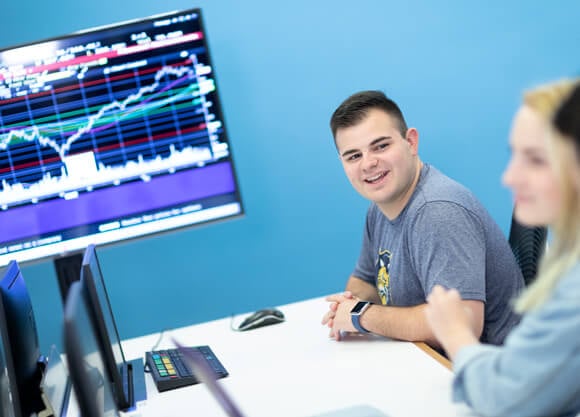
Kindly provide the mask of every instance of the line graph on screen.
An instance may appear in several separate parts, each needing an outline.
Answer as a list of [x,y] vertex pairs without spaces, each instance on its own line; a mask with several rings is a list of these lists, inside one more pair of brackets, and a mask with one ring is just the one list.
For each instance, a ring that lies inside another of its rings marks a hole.
[[[124,62],[120,65],[115,63],[110,50],[77,58],[59,64],[44,64],[28,71],[25,94],[14,94],[2,101],[0,136],[0,206],[4,209],[12,205],[34,203],[43,198],[76,198],[78,192],[138,179],[148,181],[150,176],[173,172],[181,167],[200,166],[228,156],[228,145],[220,140],[222,121],[213,113],[211,95],[215,93],[215,81],[212,77],[212,67],[199,61],[197,53],[204,51],[175,48],[161,54],[151,55],[152,50],[167,46],[167,42],[148,43],[115,50],[114,56],[123,56]],[[3,81],[14,89],[23,83],[17,77],[4,74]],[[171,38],[171,45],[179,46],[192,38],[191,33]],[[127,55],[135,54],[135,59],[127,61]]]

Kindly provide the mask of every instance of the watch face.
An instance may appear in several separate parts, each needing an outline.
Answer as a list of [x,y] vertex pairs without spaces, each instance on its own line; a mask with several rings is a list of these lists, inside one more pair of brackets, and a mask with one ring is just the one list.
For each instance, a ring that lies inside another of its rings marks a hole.
[[365,301],[359,301],[353,308],[351,311],[351,313],[357,314],[355,313],[360,313],[363,308],[369,303]]

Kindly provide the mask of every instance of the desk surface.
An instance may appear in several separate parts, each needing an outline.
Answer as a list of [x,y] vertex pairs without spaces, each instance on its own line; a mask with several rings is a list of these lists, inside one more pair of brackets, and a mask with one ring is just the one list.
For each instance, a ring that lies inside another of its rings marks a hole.
[[[382,410],[390,417],[417,416],[471,416],[466,407],[451,403],[451,371],[415,344],[366,335],[353,335],[340,342],[330,339],[326,328],[319,323],[328,304],[321,298],[280,306],[286,317],[286,322],[246,332],[235,332],[230,329],[230,319],[218,320],[165,332],[157,348],[172,348],[171,335],[186,345],[209,345],[231,374],[220,381],[237,402],[247,417],[305,417],[335,409],[358,404],[367,404]],[[146,379],[148,400],[138,404],[137,411],[129,413],[144,417],[177,417],[181,415],[211,417],[226,416],[203,385],[196,385],[158,393],[151,377],[148,373]],[[141,357],[158,342],[159,333],[122,342],[126,357],[130,359]]]

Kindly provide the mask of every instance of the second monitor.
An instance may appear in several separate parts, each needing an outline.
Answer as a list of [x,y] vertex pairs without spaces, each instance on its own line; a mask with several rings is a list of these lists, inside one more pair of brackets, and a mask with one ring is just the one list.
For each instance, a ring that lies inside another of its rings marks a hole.
[[86,299],[92,313],[92,318],[104,358],[107,375],[113,386],[113,391],[118,408],[122,410],[128,410],[135,407],[137,401],[146,400],[146,391],[143,360],[140,358],[129,361],[125,359],[119,335],[94,245],[88,245],[84,255],[81,271],[81,280],[84,285]]
[[119,413],[113,396],[111,384],[107,377],[104,361],[94,328],[91,324],[90,311],[83,293],[83,284],[79,282],[74,282],[65,302],[64,321],[64,341],[66,352],[66,358],[68,363],[80,414],[84,417],[119,417]]
[[44,363],[40,350],[35,318],[29,293],[25,282],[17,262],[12,260],[0,282],[0,410],[2,416],[26,417],[34,413],[38,413],[45,408],[41,396],[40,385]]

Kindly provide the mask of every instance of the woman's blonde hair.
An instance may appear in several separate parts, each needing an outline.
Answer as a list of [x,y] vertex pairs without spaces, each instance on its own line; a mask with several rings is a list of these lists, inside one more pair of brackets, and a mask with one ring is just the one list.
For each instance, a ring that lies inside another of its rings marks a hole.
[[549,250],[544,255],[540,263],[537,279],[522,294],[516,302],[515,308],[519,312],[525,312],[539,307],[549,296],[559,280],[570,268],[580,260],[580,194],[578,178],[580,174],[580,162],[577,157],[578,153],[575,142],[556,131],[552,123],[556,112],[562,103],[571,93],[580,80],[565,80],[536,88],[525,93],[523,101],[524,105],[535,111],[540,117],[544,118],[549,128],[546,132],[550,161],[558,181],[562,199],[561,211],[553,224],[549,225],[552,233]]

